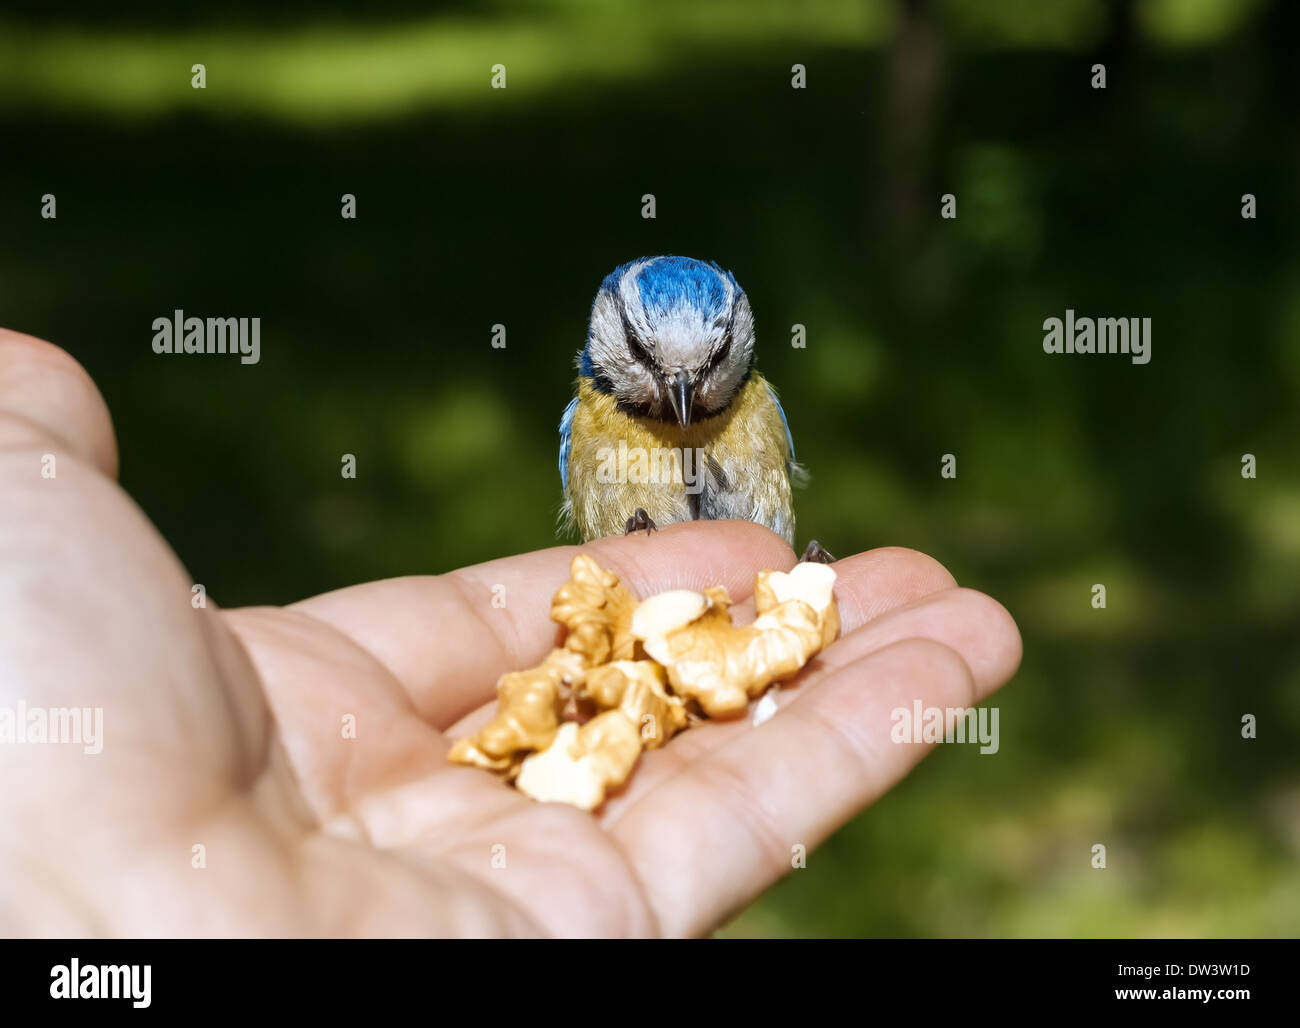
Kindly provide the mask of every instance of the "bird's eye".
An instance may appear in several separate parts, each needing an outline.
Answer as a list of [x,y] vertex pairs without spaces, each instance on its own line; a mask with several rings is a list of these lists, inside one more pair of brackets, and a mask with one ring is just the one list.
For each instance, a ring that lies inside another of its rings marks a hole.
[[731,345],[731,337],[729,335],[721,346],[711,358],[709,364],[710,369],[716,368],[728,356]]
[[640,341],[632,326],[625,310],[621,306],[619,311],[624,332],[626,344],[631,355],[640,363],[648,367],[652,365],[651,355]]
[[627,338],[627,342],[629,350],[634,357],[641,363],[648,363],[650,359],[649,353],[639,340],[633,333],[629,332]]

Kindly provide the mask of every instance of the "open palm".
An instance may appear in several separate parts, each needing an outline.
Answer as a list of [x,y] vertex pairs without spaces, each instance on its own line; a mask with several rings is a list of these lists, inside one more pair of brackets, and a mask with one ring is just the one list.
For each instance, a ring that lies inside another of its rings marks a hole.
[[[927,747],[890,742],[890,712],[897,707],[976,704],[1013,674],[1021,654],[1016,626],[996,601],[957,586],[941,565],[914,551],[881,548],[836,563],[843,636],[779,693],[781,711],[757,728],[744,721],[704,724],[643,755],[629,782],[595,817],[564,805],[536,804],[482,771],[447,764],[450,743],[489,719],[498,675],[536,663],[559,638],[547,611],[576,549],[562,546],[430,577],[410,577],[355,586],[282,608],[193,608],[190,578],[156,530],[115,481],[116,453],[108,414],[93,384],[66,353],[28,336],[0,334],[0,706],[103,708],[103,751],[91,756],[75,745],[0,745],[3,777],[0,930],[19,935],[685,935],[705,933],[791,869],[794,847],[811,848],[904,776]],[[757,569],[792,567],[794,553],[767,529],[741,522],[699,522],[584,547],[640,597],[669,588],[726,585],[743,620]]]

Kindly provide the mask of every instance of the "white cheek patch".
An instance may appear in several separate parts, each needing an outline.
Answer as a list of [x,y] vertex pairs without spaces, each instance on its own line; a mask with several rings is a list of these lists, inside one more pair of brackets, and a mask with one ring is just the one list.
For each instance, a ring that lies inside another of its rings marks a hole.
[[589,343],[593,363],[619,394],[638,402],[650,402],[655,396],[655,384],[646,369],[630,355],[626,344],[623,325],[616,298],[605,293],[598,300],[592,313]]
[[619,281],[618,294],[628,318],[635,329],[644,336],[649,334],[649,325],[637,282],[640,272],[651,262],[644,260],[633,263]]

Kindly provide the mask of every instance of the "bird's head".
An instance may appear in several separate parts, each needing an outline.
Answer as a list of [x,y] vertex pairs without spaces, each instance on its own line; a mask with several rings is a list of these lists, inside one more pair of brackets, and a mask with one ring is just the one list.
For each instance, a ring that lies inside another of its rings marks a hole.
[[674,256],[638,259],[618,267],[604,279],[593,306],[586,346],[579,356],[579,373],[592,378],[596,389],[611,394],[627,412],[685,426],[725,410],[748,376],[753,360],[753,320],[748,300],[731,274],[714,263]]

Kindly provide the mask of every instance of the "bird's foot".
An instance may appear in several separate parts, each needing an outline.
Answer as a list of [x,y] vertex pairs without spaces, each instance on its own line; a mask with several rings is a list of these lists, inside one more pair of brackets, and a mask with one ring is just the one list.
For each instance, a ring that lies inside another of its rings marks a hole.
[[643,508],[637,508],[632,516],[628,518],[625,524],[625,535],[644,529],[648,535],[659,528]]
[[800,563],[805,562],[810,562],[828,564],[833,563],[836,559],[815,539],[810,541],[800,559]]

